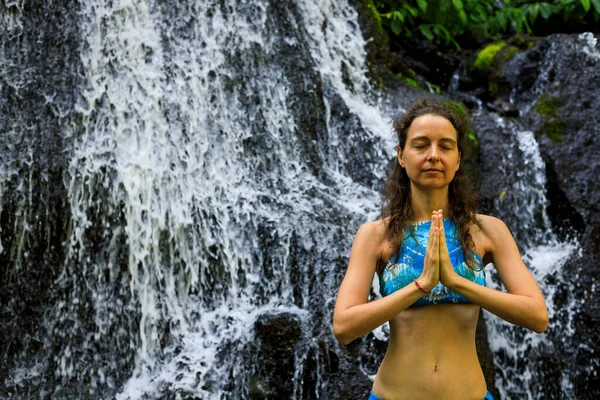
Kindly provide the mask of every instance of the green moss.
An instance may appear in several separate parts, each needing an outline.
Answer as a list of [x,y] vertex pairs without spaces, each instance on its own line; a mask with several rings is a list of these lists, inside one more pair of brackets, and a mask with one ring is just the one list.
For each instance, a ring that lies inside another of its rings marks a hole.
[[566,124],[559,119],[552,119],[554,120],[545,121],[540,129],[539,134],[546,133],[551,140],[555,142],[559,142],[562,141],[564,133],[566,129]]
[[538,114],[549,117],[558,117],[558,109],[564,105],[564,101],[556,97],[552,97],[544,92],[538,99],[535,106],[535,110]]
[[515,56],[519,51],[519,49],[517,47],[513,46],[507,46],[503,52],[502,56],[503,56],[504,61],[509,61],[515,57]]
[[445,104],[450,106],[453,107],[453,108],[464,116],[468,116],[468,113],[466,107],[462,104],[458,102],[454,101],[446,101]]
[[540,128],[537,132],[539,134],[547,134],[550,139],[556,142],[558,142],[562,140],[567,125],[559,118],[559,109],[564,105],[564,101],[562,99],[554,97],[544,93],[538,99],[534,108],[536,112],[542,116],[546,117]]
[[[466,107],[462,103],[454,101],[446,101],[444,104],[448,105],[455,109],[459,113],[463,115],[468,117],[468,112]],[[466,132],[466,136],[470,141],[473,146],[476,148],[480,145],[477,138],[475,132],[470,124],[468,125]]]
[[381,17],[373,1],[374,0],[363,0],[363,4],[370,12],[370,17],[374,22],[376,26],[379,33],[383,33],[383,27]]
[[483,48],[478,54],[474,63],[474,67],[480,71],[484,71],[488,69],[492,63],[493,60],[496,55],[506,44],[503,40],[502,42],[493,43]]
[[496,98],[501,96],[503,92],[503,88],[495,81],[493,81],[489,83],[488,90],[491,96],[492,96]]
[[415,87],[420,87],[419,83],[414,79],[406,77],[405,79],[404,77],[404,81],[408,84]]
[[509,39],[508,42],[512,45],[522,50],[527,50],[531,49],[534,45],[535,41],[531,39],[528,35],[518,34]]
[[418,88],[420,88],[420,85],[417,80],[411,77],[405,76],[401,73],[397,73],[399,74],[396,74],[397,78],[402,81],[411,86]]

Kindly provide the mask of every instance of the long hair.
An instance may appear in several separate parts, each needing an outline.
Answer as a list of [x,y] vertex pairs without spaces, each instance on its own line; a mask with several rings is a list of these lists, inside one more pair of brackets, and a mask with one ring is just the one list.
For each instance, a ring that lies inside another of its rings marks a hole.
[[[468,136],[472,131],[467,113],[459,104],[451,102],[432,102],[421,98],[405,114],[397,116],[393,121],[393,126],[398,142],[396,149],[405,149],[408,131],[413,121],[418,117],[425,115],[434,115],[443,117],[450,121],[457,133],[457,144],[462,166],[470,154],[470,142]],[[394,168],[384,188],[382,210],[382,219],[389,217],[387,224],[387,238],[394,248],[398,249],[404,237],[405,228],[412,229],[411,225],[414,215],[411,205],[411,183],[404,168],[396,161]],[[456,225],[467,265],[472,269],[481,268],[475,260],[473,255],[475,246],[470,230],[471,223],[481,227],[480,222],[476,219],[477,205],[476,197],[465,169],[461,167],[450,184],[448,194],[451,213],[450,217]]]

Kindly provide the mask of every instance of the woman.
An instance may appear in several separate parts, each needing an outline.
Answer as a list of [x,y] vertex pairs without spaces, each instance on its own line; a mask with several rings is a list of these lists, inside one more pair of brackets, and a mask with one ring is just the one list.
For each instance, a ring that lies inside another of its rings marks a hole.
[[[542,333],[548,325],[548,313],[541,291],[522,260],[512,235],[500,219],[476,213],[474,198],[461,165],[461,159],[467,152],[469,123],[466,115],[449,103],[431,103],[421,99],[402,117],[393,122],[398,137],[397,164],[385,188],[382,220],[366,223],[359,228],[352,247],[347,271],[338,293],[334,312],[333,327],[335,336],[341,343],[346,344],[389,321],[390,333],[388,348],[374,381],[370,399],[457,399],[491,399],[476,352],[475,335],[480,306],[511,323]],[[483,265],[493,262],[507,292],[486,288]],[[378,272],[382,298],[368,302],[372,278]]]

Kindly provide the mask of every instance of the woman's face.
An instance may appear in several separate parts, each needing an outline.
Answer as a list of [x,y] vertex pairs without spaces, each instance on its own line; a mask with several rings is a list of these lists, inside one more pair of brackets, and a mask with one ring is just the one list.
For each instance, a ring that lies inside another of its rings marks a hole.
[[405,170],[413,185],[417,185],[426,189],[435,189],[449,185],[460,165],[460,155],[457,142],[458,138],[457,132],[449,120],[440,116],[428,114],[415,118],[409,128],[406,141],[403,149],[398,149],[398,161]]

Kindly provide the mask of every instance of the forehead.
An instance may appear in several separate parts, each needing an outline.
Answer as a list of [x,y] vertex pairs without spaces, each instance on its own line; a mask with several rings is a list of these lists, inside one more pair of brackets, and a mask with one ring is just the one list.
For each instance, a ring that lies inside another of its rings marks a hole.
[[431,139],[451,139],[457,142],[458,136],[455,128],[449,120],[441,116],[430,114],[420,116],[414,119],[407,133],[407,141],[418,136],[425,136]]

